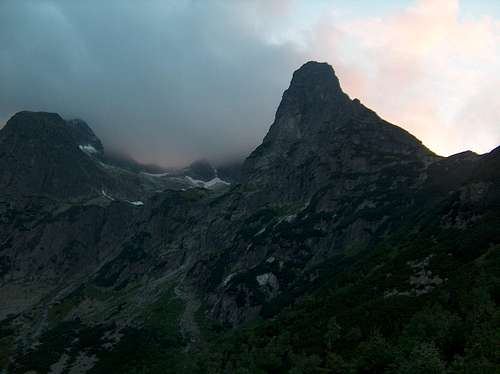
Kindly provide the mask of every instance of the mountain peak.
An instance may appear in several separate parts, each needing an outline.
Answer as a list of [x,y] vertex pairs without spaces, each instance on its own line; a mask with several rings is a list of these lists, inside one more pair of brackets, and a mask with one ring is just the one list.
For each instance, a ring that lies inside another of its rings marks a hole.
[[24,120],[31,119],[31,120],[36,119],[45,119],[53,121],[62,121],[62,120],[61,116],[57,113],[53,112],[35,111],[30,111],[24,110],[26,111],[22,111],[18,112],[12,116],[11,120],[20,120],[20,119]]
[[7,122],[5,126],[2,131],[7,133],[21,131],[23,132],[28,131],[39,130],[51,126],[55,126],[65,123],[58,113],[42,112],[24,111],[20,111],[12,116]]
[[10,191],[20,195],[28,195],[35,194],[59,197],[71,197],[92,194],[99,190],[106,183],[104,174],[84,149],[102,150],[102,146],[99,140],[88,126],[80,121],[76,122],[66,121],[58,114],[45,112],[33,112],[23,111],[14,115],[0,132],[0,167],[3,171],[0,181],[0,186],[3,191]]
[[292,77],[291,86],[302,87],[321,86],[336,90],[342,91],[340,85],[339,81],[332,66],[327,63],[323,62],[309,61],[304,64],[294,72]]
[[58,113],[22,111],[15,114],[6,124],[0,133],[0,140],[11,145],[18,142],[22,142],[26,139],[30,139],[33,144],[44,144],[48,146],[64,146],[74,148],[79,145],[84,146],[90,146],[98,152],[103,152],[103,147],[101,142],[92,130],[84,121],[75,119],[66,121]]
[[294,72],[289,88],[284,92],[282,101],[276,114],[276,121],[284,115],[296,113],[300,113],[303,115],[320,115],[325,114],[325,111],[337,110],[350,106],[351,100],[342,90],[340,83],[331,64],[309,61]]
[[6,143],[10,148],[16,144],[24,142],[28,139],[34,144],[44,144],[48,145],[63,144],[70,144],[74,143],[74,138],[71,130],[67,125],[65,121],[58,113],[21,111],[17,113],[10,119],[7,122],[0,132],[0,143]]
[[[383,120],[357,100],[352,100],[343,92],[333,68],[329,64],[310,61],[303,65],[294,73],[289,87],[284,93],[273,123],[262,143],[245,161],[242,180],[261,192],[263,203],[270,200],[295,201],[310,197],[318,190],[331,183],[346,184],[346,175],[364,175],[368,181],[370,175],[387,167],[411,167],[414,175],[418,175],[425,166],[427,159],[435,157],[420,141],[404,130]],[[411,185],[419,180],[401,180],[401,184]],[[402,160],[399,164],[390,160]]]

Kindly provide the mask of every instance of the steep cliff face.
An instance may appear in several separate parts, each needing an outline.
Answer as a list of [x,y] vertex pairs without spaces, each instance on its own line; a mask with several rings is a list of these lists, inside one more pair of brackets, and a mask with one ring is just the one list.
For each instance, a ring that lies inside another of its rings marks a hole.
[[[331,66],[325,63],[308,62],[294,73],[290,86],[285,92],[276,114],[276,118],[263,142],[246,160],[243,170],[243,183],[257,190],[262,202],[279,201],[306,201],[318,190],[327,185],[332,185],[339,190],[346,188],[346,184],[357,184],[364,177],[402,167],[416,174],[423,170],[427,163],[438,158],[414,137],[405,131],[381,119],[372,111],[363,106],[358,100],[352,100],[343,92]],[[401,178],[401,182],[414,184],[416,181]]]
[[213,316],[230,324],[237,324],[256,315],[264,303],[301,287],[313,268],[336,256],[351,256],[374,247],[384,237],[396,231],[403,220],[410,215],[425,193],[429,164],[441,160],[409,133],[381,119],[357,100],[352,100],[343,92],[331,66],[323,63],[309,62],[296,71],[277,111],[276,118],[263,142],[244,162],[242,184],[232,195],[236,202],[235,212],[245,212],[245,217],[225,230],[236,233],[229,247],[218,261],[210,264],[213,279],[218,279],[212,312]]

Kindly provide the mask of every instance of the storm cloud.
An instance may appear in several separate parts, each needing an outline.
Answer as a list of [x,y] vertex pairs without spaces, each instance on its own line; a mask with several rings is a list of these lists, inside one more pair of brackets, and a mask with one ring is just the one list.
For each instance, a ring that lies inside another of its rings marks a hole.
[[4,121],[15,112],[21,110],[41,110],[58,112],[66,118],[78,117],[88,121],[109,148],[124,150],[142,161],[174,166],[201,157],[217,160],[244,155],[260,142],[268,127],[292,72],[304,60],[291,46],[269,44],[248,20],[248,10],[222,2],[112,1],[15,1],[0,2],[0,116]]
[[397,124],[413,132],[438,153],[449,154],[470,148],[480,152],[489,151],[500,139],[500,105],[490,73],[500,69],[499,22],[492,17],[463,21],[458,0],[416,0],[378,14],[370,14],[370,2],[366,2],[367,12],[359,13],[359,6],[348,10],[344,1],[244,1],[86,0],[1,0],[0,5],[0,125],[16,112],[22,110],[58,111],[64,118],[82,118],[92,126],[107,148],[125,152],[143,162],[154,162],[166,166],[183,165],[197,158],[207,158],[217,162],[246,156],[262,139],[272,121],[277,106],[294,70],[307,60],[314,59],[330,62],[336,70],[346,91]]

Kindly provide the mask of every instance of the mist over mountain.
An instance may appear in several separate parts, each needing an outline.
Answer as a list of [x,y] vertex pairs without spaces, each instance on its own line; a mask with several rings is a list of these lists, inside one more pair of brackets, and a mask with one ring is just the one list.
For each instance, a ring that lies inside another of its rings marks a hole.
[[54,0],[2,0],[0,6],[0,127],[16,113],[22,110],[56,112],[66,119],[81,118],[88,122],[110,151],[128,155],[141,163],[180,168],[203,157],[216,164],[242,160],[260,143],[272,121],[282,91],[296,67],[307,60],[331,61],[348,92],[383,117],[411,132],[437,154],[448,155],[469,149],[481,154],[490,151],[500,140],[498,101],[496,97],[497,71],[500,66],[500,29],[496,4],[490,1],[422,0],[382,2],[308,1],[285,0],[269,1],[174,1],[150,0],[145,4],[130,0],[86,1],[84,5],[76,1]]
[[[128,1],[126,6],[116,13],[116,1],[84,7],[75,2],[45,1],[35,3],[7,1],[0,4],[0,39],[2,55],[0,62],[0,119],[5,121],[16,112],[23,110],[40,111],[56,111],[66,118],[83,118],[90,124],[111,150],[127,154],[143,163],[153,163],[166,167],[182,167],[200,158],[206,158],[216,162],[241,161],[262,138],[272,118],[281,91],[293,69],[304,59],[289,48],[271,45],[247,28],[242,11],[231,16],[232,6],[220,3],[188,2],[173,3],[154,1],[145,6]],[[36,64],[12,64],[13,61],[26,61],[37,60]],[[30,44],[29,50],[19,47]],[[22,30],[17,27],[19,22],[23,23]]]
[[0,369],[9,373],[255,373],[475,373],[496,373],[500,363],[496,346],[499,338],[500,266],[500,146],[482,156],[468,150],[448,157],[437,156],[412,134],[388,122],[344,92],[332,66],[310,60],[295,71],[265,138],[246,158],[243,164],[214,165],[203,158],[181,168],[159,170],[121,155],[106,155],[106,145],[83,120],[68,120],[55,113],[22,111],[14,115],[0,133]]

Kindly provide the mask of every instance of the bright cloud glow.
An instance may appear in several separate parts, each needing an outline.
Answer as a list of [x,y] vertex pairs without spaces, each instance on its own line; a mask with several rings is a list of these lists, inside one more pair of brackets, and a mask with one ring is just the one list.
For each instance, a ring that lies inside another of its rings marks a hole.
[[394,11],[375,17],[342,17],[333,6],[311,30],[311,41],[307,51],[312,58],[331,62],[336,69],[345,90],[353,96],[359,97],[366,105],[376,110],[382,117],[407,129],[438,153],[446,155],[469,149],[479,152],[487,152],[500,143],[500,96],[496,93],[500,83],[500,21],[488,15],[472,17],[461,13],[460,0],[417,0],[404,9]]

